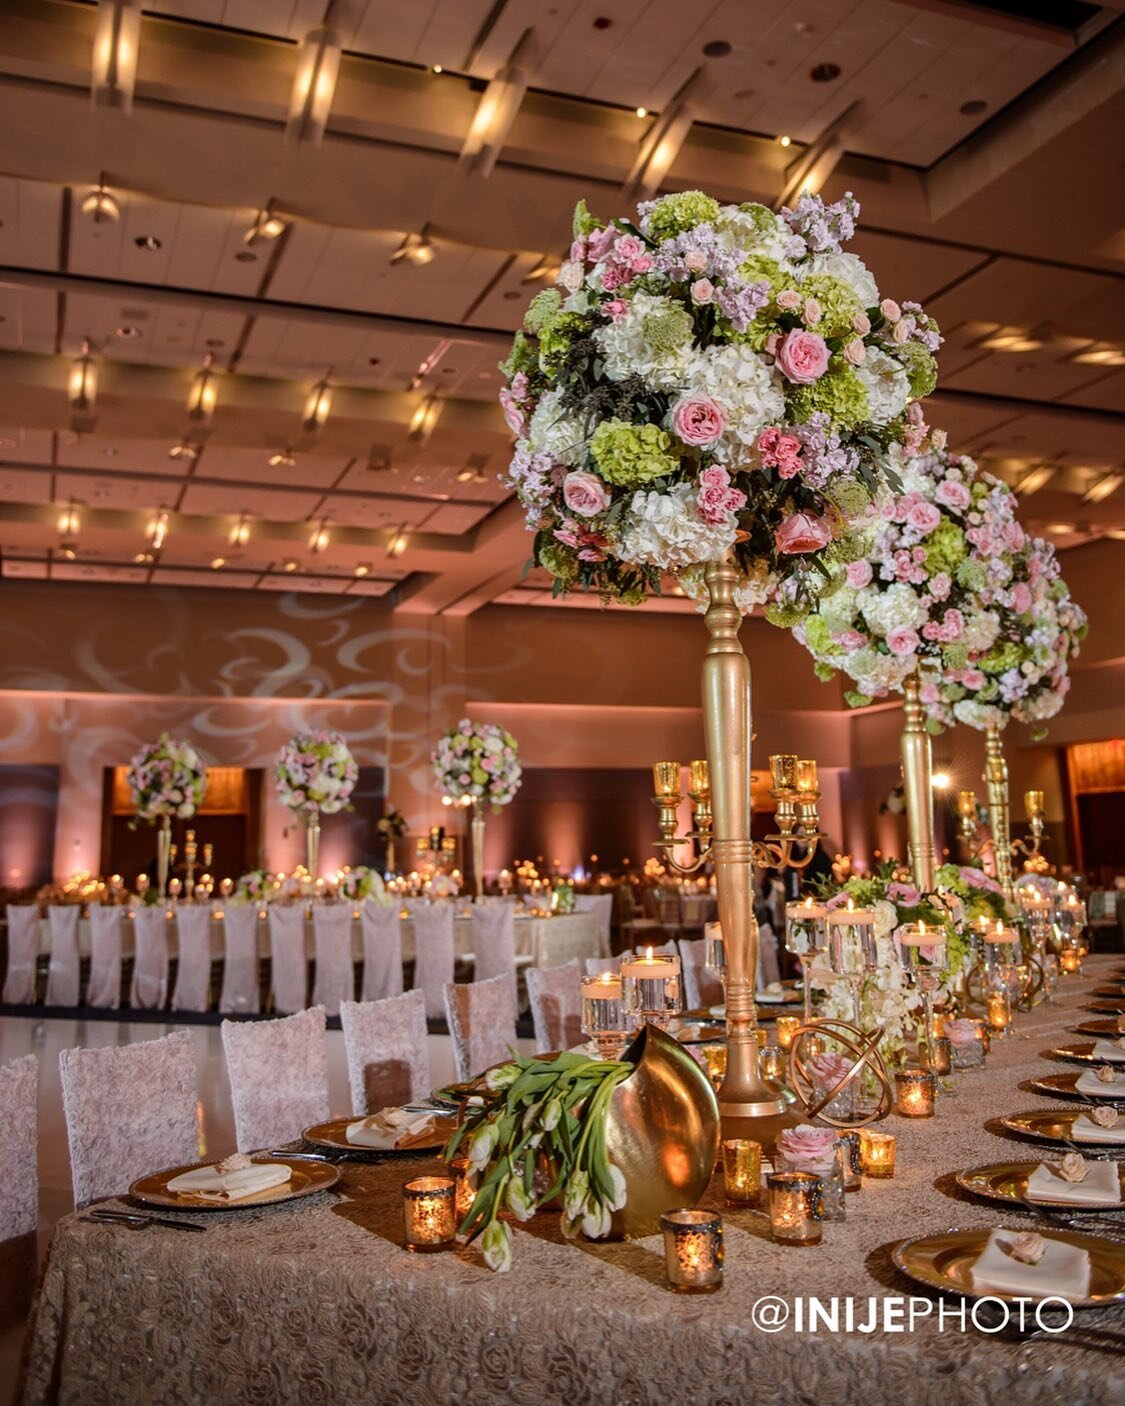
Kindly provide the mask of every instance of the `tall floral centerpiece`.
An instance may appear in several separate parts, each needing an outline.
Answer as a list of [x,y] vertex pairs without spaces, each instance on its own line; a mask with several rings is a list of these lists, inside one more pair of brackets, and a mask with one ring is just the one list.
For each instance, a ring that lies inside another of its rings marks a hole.
[[471,835],[475,891],[478,898],[483,895],[485,806],[489,804],[496,813],[513,799],[521,783],[522,772],[516,739],[505,729],[495,724],[475,724],[463,718],[456,727],[441,736],[433,752],[432,763],[438,785],[450,803],[472,806]]
[[532,563],[551,572],[557,593],[579,588],[631,605],[660,590],[666,574],[704,602],[710,641],[702,675],[721,922],[728,947],[728,1065],[720,1100],[727,1118],[777,1118],[784,1105],[758,1073],[752,982],[757,957],[751,914],[749,665],[738,639],[741,615],[761,601],[776,624],[791,624],[813,608],[833,566],[861,554],[855,533],[882,480],[889,447],[918,429],[911,400],[933,389],[939,333],[918,305],[884,300],[863,261],[840,247],[853,233],[860,206],[850,195],[831,205],[809,195],[779,215],[758,204],[726,205],[697,190],[640,204],[635,219],[597,220],[581,203],[575,211],[572,248],[555,287],[534,297],[503,369],[509,380],[500,397],[516,443],[509,474],[535,534]]
[[350,807],[349,800],[358,779],[358,767],[342,735],[333,731],[316,729],[297,733],[280,750],[273,770],[281,802],[302,819],[306,828],[306,867],[312,880],[318,878],[320,825],[320,814],[333,814]]
[[157,825],[157,889],[160,900],[166,896],[171,848],[171,822],[173,818],[187,819],[194,815],[202,801],[206,786],[206,764],[194,746],[186,740],[175,740],[164,732],[158,740],[141,748],[130,761],[127,776],[131,799],[135,809],[135,820]]
[[405,817],[396,807],[390,807],[376,823],[376,830],[385,840],[385,872],[389,878],[395,875],[395,858],[396,842],[407,834],[407,822]]

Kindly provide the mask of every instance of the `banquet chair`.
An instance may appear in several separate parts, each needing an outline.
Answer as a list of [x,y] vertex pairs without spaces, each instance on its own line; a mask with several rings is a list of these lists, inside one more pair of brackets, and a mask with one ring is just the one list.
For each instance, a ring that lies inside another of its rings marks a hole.
[[157,1039],[129,1045],[61,1050],[60,1077],[69,1147],[75,1205],[79,1208],[93,1201],[125,1193],[133,1181],[152,1172],[195,1162],[198,1158],[195,1054],[191,1033],[183,1029]]
[[453,905],[446,903],[417,906],[413,912],[413,925],[415,954],[414,987],[423,990],[427,1019],[440,1019],[445,1011],[443,992],[445,985],[453,980],[454,960]]
[[353,1114],[361,1116],[428,1097],[431,1088],[429,1052],[424,997],[420,989],[370,1002],[341,1002],[340,1015],[345,1045]]
[[516,1006],[513,982],[504,974],[481,982],[459,984],[447,983],[444,989],[444,1004],[449,1030],[453,1040],[456,1078],[462,1082],[511,1057],[509,1047],[514,1045],[516,1037]]
[[130,1004],[137,1009],[162,1009],[166,1005],[169,961],[168,948],[168,917],[163,901],[152,905],[138,904],[134,910],[135,953],[130,998]]
[[90,934],[90,965],[85,1002],[89,1007],[105,1009],[119,1009],[121,1002],[121,981],[123,934],[122,927],[123,910],[119,905],[91,905],[89,912]]
[[24,1318],[30,1306],[36,1277],[38,1209],[37,1120],[38,1059],[33,1053],[0,1066],[0,1187],[4,1188],[0,1200],[0,1329]]
[[563,1051],[582,1043],[581,1018],[581,979],[579,962],[575,959],[559,966],[548,968],[531,968],[525,973],[536,1042],[536,1052]]
[[684,1004],[687,1009],[695,1010],[724,1004],[724,993],[722,983],[715,971],[705,965],[706,939],[681,939],[679,946],[682,967]]
[[379,904],[369,898],[365,900],[360,909],[363,943],[364,962],[362,992],[362,1003],[369,1003],[403,995],[403,972],[401,918],[397,903]]
[[610,953],[613,898],[612,894],[576,894],[574,902],[575,912],[591,912],[597,917],[599,940],[599,954],[604,956]]
[[352,904],[348,902],[318,903],[313,905],[313,916],[315,947],[315,970],[313,1005],[323,1005],[328,1016],[339,1016],[341,1001],[353,999],[355,976],[352,952]]
[[36,999],[36,978],[40,931],[40,916],[37,904],[19,905],[8,904],[7,909],[8,931],[8,962],[3,989],[3,1002],[7,1004],[33,1004]]
[[329,1104],[325,1012],[320,1006],[276,1019],[247,1022],[222,1021],[221,1029],[234,1114],[237,1147],[240,1152],[268,1149],[299,1137],[304,1129],[329,1117]]
[[[623,884],[617,890],[621,918],[619,924],[619,931],[627,945],[637,942],[643,943],[649,935],[658,932],[660,925],[656,915],[648,916],[643,909],[638,913],[636,898],[631,885]],[[651,904],[651,896],[646,889],[643,899]]]
[[171,1005],[173,1010],[202,1012],[209,1008],[211,968],[211,933],[212,911],[209,901],[199,904],[181,905],[176,908],[176,921],[178,941],[178,961],[176,982]]
[[258,949],[259,910],[257,904],[240,904],[228,903],[223,905],[222,914],[224,945],[223,973],[219,1009],[224,1014],[257,1014],[260,1008],[260,981]]
[[271,997],[274,1010],[284,1015],[305,1010],[307,998],[307,958],[305,928],[306,906],[303,902],[293,904],[271,903],[268,909],[271,961]]
[[587,975],[598,975],[606,972],[610,972],[619,975],[623,959],[632,954],[631,949],[614,956],[590,958],[585,958],[585,971]]
[[514,909],[508,904],[478,903],[473,904],[471,919],[474,960],[474,981],[478,982],[502,975],[509,975],[515,989],[517,959],[515,955],[514,924]]
[[78,904],[50,905],[48,911],[50,938],[50,950],[46,1002],[50,1006],[78,1006],[80,990],[80,977],[78,931],[81,910]]
[[771,984],[781,981],[780,970],[778,940],[771,925],[767,922],[762,922],[759,928],[759,948],[757,978],[758,989],[764,989]]

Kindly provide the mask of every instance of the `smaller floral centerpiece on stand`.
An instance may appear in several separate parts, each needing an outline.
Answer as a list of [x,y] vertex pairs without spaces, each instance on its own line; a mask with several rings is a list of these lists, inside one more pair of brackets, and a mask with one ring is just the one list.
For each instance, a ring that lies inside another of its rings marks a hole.
[[136,811],[135,820],[159,825],[157,836],[157,887],[159,900],[166,894],[171,847],[171,822],[173,818],[187,819],[194,815],[202,802],[206,786],[206,763],[189,741],[172,739],[166,732],[158,740],[141,748],[130,761],[127,777],[131,798]]
[[359,903],[369,900],[378,905],[389,905],[392,901],[386,891],[383,880],[376,870],[367,866],[357,866],[344,871],[338,880],[337,891],[340,898],[348,902]]
[[475,891],[479,898],[483,892],[484,864],[484,806],[490,805],[495,813],[511,802],[522,781],[517,741],[506,729],[494,724],[477,724],[463,718],[458,725],[440,738],[431,758],[438,785],[447,804],[471,805],[473,813],[471,827]]
[[241,875],[235,884],[231,897],[235,903],[260,905],[270,902],[279,892],[279,884],[274,874],[266,869],[259,868],[247,872]]
[[307,851],[306,868],[315,881],[319,865],[320,814],[331,814],[350,808],[349,800],[358,779],[358,767],[344,738],[337,732],[316,729],[298,733],[280,749],[274,771],[278,794],[283,804],[303,819],[306,826]]

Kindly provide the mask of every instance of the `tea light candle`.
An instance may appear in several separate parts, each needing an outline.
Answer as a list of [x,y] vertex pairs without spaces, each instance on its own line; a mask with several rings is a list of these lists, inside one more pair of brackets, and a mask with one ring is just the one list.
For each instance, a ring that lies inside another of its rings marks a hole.
[[456,1191],[454,1178],[446,1176],[420,1176],[403,1183],[403,1205],[406,1249],[413,1252],[431,1252],[446,1248],[454,1242],[457,1225],[455,1210]]
[[795,1034],[802,1024],[800,1018],[791,1016],[779,1016],[776,1021],[777,1043],[785,1050],[789,1049]]
[[825,905],[816,903],[811,897],[799,902],[787,902],[786,907],[786,948],[797,956],[812,954],[824,948],[824,928],[828,911]]
[[818,1035],[805,1036],[803,1043],[803,1056],[807,1060],[824,1053],[827,1047],[825,1039]]
[[893,1134],[874,1131],[865,1128],[860,1130],[861,1149],[863,1172],[866,1176],[876,1179],[893,1179],[895,1167],[895,1138]]
[[765,1079],[783,1080],[786,1069],[786,1051],[779,1045],[767,1044],[761,1049],[760,1060],[761,1073]]
[[616,1059],[624,1047],[627,1030],[620,977],[610,971],[582,978],[581,986],[582,1007],[581,1028],[595,1043],[602,1059]]
[[451,1159],[450,1166],[454,1176],[455,1189],[454,1196],[454,1207],[456,1223],[460,1226],[469,1212],[476,1195],[476,1173],[468,1156],[458,1155]]
[[862,1151],[859,1134],[856,1130],[848,1130],[841,1133],[836,1139],[835,1145],[841,1152],[840,1162],[843,1170],[845,1192],[856,1191],[862,1188]]
[[931,1071],[918,1069],[908,1069],[895,1073],[895,1080],[897,1100],[896,1111],[902,1116],[914,1118],[932,1117],[934,1113],[934,1079]]
[[773,1237],[779,1244],[799,1246],[818,1244],[822,1238],[822,1228],[820,1216],[821,1179],[809,1172],[789,1171],[770,1173],[767,1177],[770,1221]]
[[958,813],[962,818],[975,819],[977,813],[975,791],[968,789],[962,789],[958,791],[957,809]]
[[939,1037],[932,1040],[930,1045],[931,1053],[931,1066],[932,1072],[940,1076],[946,1076],[951,1073],[952,1063],[952,1048],[951,1041],[944,1037]]
[[725,1195],[729,1203],[740,1205],[749,1205],[757,1202],[760,1193],[762,1149],[760,1143],[745,1139],[726,1139],[722,1145]]
[[724,1254],[722,1220],[717,1214],[703,1210],[681,1209],[661,1214],[660,1222],[664,1237],[666,1274],[669,1284],[674,1291],[684,1293],[712,1293],[722,1287]]
[[182,883],[178,878],[174,878],[169,881],[167,888],[168,896],[173,899],[178,898],[182,888]]
[[700,1047],[700,1054],[706,1065],[707,1071],[712,1083],[716,1088],[721,1084],[726,1072],[727,1064],[727,1046],[723,1044],[710,1044]]
[[995,990],[988,993],[987,1004],[987,1017],[991,1033],[1002,1034],[1008,1031],[1012,1021],[1011,999],[1007,990]]
[[831,967],[835,973],[842,976],[860,976],[864,971],[874,969],[877,959],[874,935],[875,914],[873,910],[851,907],[834,909],[826,917]]
[[680,980],[680,960],[678,956],[661,954],[655,956],[650,946],[644,956],[629,958],[623,961],[621,971],[622,990],[625,1013],[637,1022],[647,1021],[660,1025],[666,1024],[668,1017],[681,1009]]
[[1069,947],[1063,947],[1058,956],[1059,971],[1066,975],[1072,975],[1081,974],[1081,954],[1077,948]]
[[817,762],[813,759],[799,759],[796,768],[796,787],[799,792],[806,796],[818,790],[818,773]]

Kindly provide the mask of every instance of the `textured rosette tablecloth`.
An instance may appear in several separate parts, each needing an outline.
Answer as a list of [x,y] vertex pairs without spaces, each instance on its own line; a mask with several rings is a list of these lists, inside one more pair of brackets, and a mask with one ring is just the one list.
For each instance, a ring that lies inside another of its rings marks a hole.
[[[492,1275],[473,1249],[422,1258],[402,1250],[400,1184],[420,1163],[402,1160],[344,1167],[340,1191],[287,1207],[227,1212],[209,1219],[207,1235],[191,1236],[152,1227],[137,1233],[71,1216],[56,1228],[32,1325],[24,1402],[92,1406],[180,1406],[193,1402],[304,1406],[341,1402],[400,1406],[583,1403],[721,1406],[763,1403],[900,1406],[999,1406],[1056,1399],[1072,1406],[1111,1406],[1125,1400],[1122,1357],[1054,1342],[1025,1346],[951,1324],[939,1333],[936,1312],[912,1333],[767,1333],[753,1326],[750,1308],[762,1295],[854,1296],[857,1323],[865,1318],[869,1298],[923,1293],[893,1269],[886,1246],[899,1237],[958,1226],[1033,1225],[1029,1217],[960,1197],[951,1187],[951,1172],[990,1161],[1033,1159],[1037,1147],[986,1131],[986,1120],[1048,1102],[1018,1088],[1021,1081],[1051,1068],[1037,1053],[1058,1042],[1092,982],[1070,982],[1061,1001],[1021,1017],[1017,1036],[994,1045],[987,1067],[958,1077],[959,1097],[944,1101],[933,1121],[888,1120],[899,1140],[897,1176],[848,1197],[848,1220],[825,1225],[823,1246],[801,1249],[775,1247],[760,1216],[724,1208],[727,1236],[726,1287],[712,1298],[679,1298],[665,1290],[659,1239],[622,1244],[565,1244],[550,1214],[516,1229],[515,1263],[509,1275]],[[1106,1309],[1081,1319],[1125,1331],[1125,1313]]]

